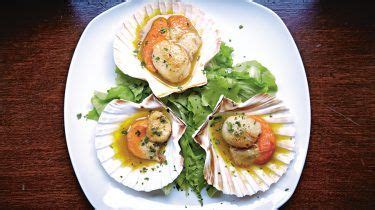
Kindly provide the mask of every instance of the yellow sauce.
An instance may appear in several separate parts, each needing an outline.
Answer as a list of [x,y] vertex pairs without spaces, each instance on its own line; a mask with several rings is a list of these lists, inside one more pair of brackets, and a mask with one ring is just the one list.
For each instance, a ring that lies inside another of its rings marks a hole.
[[[269,163],[273,164],[277,167],[283,167],[285,164],[275,158],[275,154],[286,153],[291,153],[287,150],[276,146],[276,149],[272,157],[266,164],[262,165],[258,165],[254,164],[248,167],[236,166],[232,159],[229,149],[229,144],[222,138],[221,129],[224,122],[229,116],[235,115],[235,113],[227,113],[225,114],[215,115],[217,116],[221,116],[221,118],[215,120],[215,116],[209,123],[209,132],[211,141],[214,148],[220,155],[227,164],[230,165],[247,170],[253,177],[257,177],[252,171],[255,169],[261,169],[267,174],[274,173],[268,168],[262,166],[269,164]],[[290,137],[276,135],[276,145],[278,141],[286,140],[286,139],[290,140]],[[270,124],[273,131],[280,128],[281,124]]]
[[[121,161],[123,166],[129,166],[134,169],[138,169],[140,168],[154,165],[159,164],[156,160],[147,160],[139,158],[132,154],[128,148],[127,143],[126,134],[122,133],[125,131],[128,131],[131,125],[136,121],[142,119],[147,118],[151,110],[144,109],[134,114],[125,120],[113,134],[114,138],[114,143],[111,145],[115,152],[115,158]],[[169,114],[163,109],[156,109],[162,112],[165,116],[169,117]],[[162,148],[163,151],[166,148]]]
[[[149,70],[145,67],[158,81],[170,87],[179,88],[184,84],[190,81],[191,79],[194,67],[199,59],[200,58],[200,54],[201,46],[200,46],[197,52],[193,55],[193,59],[191,63],[191,67],[188,76],[183,80],[179,82],[174,83],[167,80],[157,73]],[[162,15],[160,9],[156,9],[150,16],[146,16],[142,22],[142,23],[137,26],[136,31],[136,37],[133,43],[134,48],[136,49],[137,57],[140,61],[140,62],[144,62],[143,61],[141,50],[142,41],[141,38],[141,31],[142,29],[146,24],[149,20],[158,15]],[[173,10],[169,10],[168,9],[167,14],[173,14]]]

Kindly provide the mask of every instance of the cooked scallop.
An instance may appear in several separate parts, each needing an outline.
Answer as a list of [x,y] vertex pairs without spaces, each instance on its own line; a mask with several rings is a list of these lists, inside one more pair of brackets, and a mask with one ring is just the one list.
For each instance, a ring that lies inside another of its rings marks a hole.
[[146,134],[146,131],[148,127],[146,118],[145,120],[140,120],[134,123],[130,128],[127,134],[127,139],[128,143],[127,145],[132,154],[139,158],[144,159],[151,160],[155,160],[162,163],[163,159],[164,159],[160,153],[160,145],[156,143],[150,142],[149,139]]
[[257,142],[257,138],[261,132],[261,127],[260,123],[251,118],[244,115],[234,115],[236,116],[231,116],[227,118],[223,124],[222,131],[222,135],[224,140],[230,145],[234,147],[243,148],[248,148]]
[[169,34],[171,40],[176,41],[180,39],[183,35],[191,31],[195,30],[189,19],[182,15],[173,15],[168,18]]
[[171,123],[169,120],[162,112],[158,111],[152,111],[148,119],[148,125],[146,133],[147,136],[151,142],[162,143],[167,142],[171,134]]
[[182,81],[187,78],[190,72],[191,64],[189,57],[186,51],[180,46],[171,42],[171,41],[164,40],[155,45],[154,48],[152,58],[153,64],[158,71],[159,74],[164,78],[173,83],[177,83]]
[[241,166],[246,167],[251,165],[253,160],[257,158],[259,155],[259,150],[256,144],[253,146],[247,149],[239,149],[234,147],[230,147],[229,151],[230,151],[231,156],[235,164]]
[[181,37],[178,42],[178,44],[182,46],[187,52],[188,53],[191,60],[193,59],[193,57],[197,52],[202,43],[201,39],[198,34],[193,32],[189,32],[181,36]]

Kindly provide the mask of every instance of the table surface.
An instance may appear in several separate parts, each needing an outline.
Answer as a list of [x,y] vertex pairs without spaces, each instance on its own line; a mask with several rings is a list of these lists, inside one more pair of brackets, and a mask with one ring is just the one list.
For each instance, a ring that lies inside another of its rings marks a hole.
[[[72,55],[82,32],[88,23],[97,15],[121,1],[99,1],[81,0],[72,2],[66,1],[56,1],[49,3],[36,1],[3,3],[0,8],[0,154],[0,208],[63,208],[69,206],[76,208],[91,208],[76,179],[69,157],[64,135],[63,106],[65,84]],[[303,59],[309,84],[312,108],[312,128],[309,149],[303,173],[295,193],[282,208],[348,208],[375,209],[375,158],[375,98],[375,17],[371,3],[329,1],[299,0],[265,0],[260,2],[275,11],[284,21],[295,39]]]

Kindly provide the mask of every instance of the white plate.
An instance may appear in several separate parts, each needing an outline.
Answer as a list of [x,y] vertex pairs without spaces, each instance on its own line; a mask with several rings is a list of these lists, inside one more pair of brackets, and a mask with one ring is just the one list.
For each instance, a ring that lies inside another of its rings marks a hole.
[[[70,67],[66,86],[64,110],[65,134],[71,160],[78,180],[85,194],[93,206],[100,209],[118,208],[150,209],[156,207],[166,209],[185,209],[186,204],[188,208],[200,206],[193,192],[187,198],[184,192],[174,191],[170,196],[165,196],[160,192],[144,193],[134,191],[119,184],[105,173],[96,157],[94,146],[94,131],[96,122],[76,119],[77,113],[87,113],[91,107],[90,100],[94,90],[104,91],[115,84],[115,77],[112,44],[115,32],[118,30],[123,19],[149,0],[126,2],[112,8],[93,19],[86,28],[81,37],[74,53]],[[204,208],[211,209],[234,207],[267,209],[279,207],[289,199],[294,192],[302,171],[308,147],[310,128],[310,102],[307,81],[302,61],[297,48],[288,30],[280,18],[272,11],[258,4],[242,0],[234,1],[204,1],[194,0],[188,1],[199,7],[220,24],[224,41],[235,49],[235,63],[246,60],[257,60],[270,69],[275,76],[279,89],[277,95],[287,103],[295,117],[297,131],[296,142],[296,157],[283,177],[267,191],[251,197],[239,198],[228,196],[210,199],[203,190]],[[239,29],[239,25],[243,25],[243,29]]]

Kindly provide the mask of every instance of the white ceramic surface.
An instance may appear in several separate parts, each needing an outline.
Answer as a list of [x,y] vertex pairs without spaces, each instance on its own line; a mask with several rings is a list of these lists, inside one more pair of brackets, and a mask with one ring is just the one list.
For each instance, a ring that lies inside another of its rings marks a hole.
[[[94,145],[94,137],[96,122],[76,119],[77,113],[87,113],[91,107],[90,100],[94,90],[104,91],[115,84],[114,62],[112,50],[113,38],[125,17],[147,2],[147,0],[135,0],[119,5],[101,14],[91,21],[83,33],[75,50],[70,67],[66,86],[64,112],[65,133],[70,157],[78,180],[85,194],[94,207],[101,209],[121,208],[128,209],[149,209],[157,207],[161,209],[185,209],[185,205],[189,208],[201,208],[193,192],[187,198],[184,192],[173,191],[170,196],[164,196],[159,190],[150,193],[138,192],[123,186],[108,176],[97,160]],[[238,198],[231,196],[224,196],[217,198],[209,198],[203,190],[204,204],[204,209],[221,209],[237,207],[247,209],[270,209],[279,207],[291,197],[295,189],[301,174],[307,153],[310,131],[310,102],[307,81],[302,61],[297,48],[288,30],[280,18],[272,11],[258,4],[243,0],[231,1],[213,1],[185,0],[200,8],[213,18],[217,23],[221,23],[220,29],[223,36],[222,40],[234,48],[235,63],[255,59],[271,70],[275,76],[279,89],[277,96],[285,102],[295,117],[296,132],[296,156],[286,173],[282,178],[267,191],[250,197]],[[239,29],[239,25],[243,25],[243,29]]]

